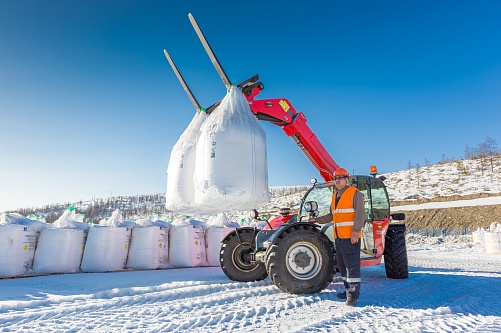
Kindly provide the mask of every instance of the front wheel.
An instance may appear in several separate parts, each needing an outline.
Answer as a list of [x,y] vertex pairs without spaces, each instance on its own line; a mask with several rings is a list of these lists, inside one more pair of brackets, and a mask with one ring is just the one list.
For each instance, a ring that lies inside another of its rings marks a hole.
[[222,243],[220,254],[220,259],[221,267],[225,275],[233,281],[244,282],[249,282],[262,280],[267,277],[266,266],[262,263],[250,262],[251,254],[254,249],[252,246],[253,242],[254,232],[252,229],[238,229],[231,233]]
[[404,226],[390,227],[385,237],[384,261],[386,274],[388,278],[397,279],[407,279],[409,271],[405,239],[405,224]]
[[299,229],[291,228],[291,232],[287,234],[276,244],[272,245],[268,251],[266,265],[269,276],[276,286],[283,291],[294,294],[310,294],[319,292],[327,287],[332,281],[333,276],[334,258],[333,248],[328,238],[322,233],[315,228]]

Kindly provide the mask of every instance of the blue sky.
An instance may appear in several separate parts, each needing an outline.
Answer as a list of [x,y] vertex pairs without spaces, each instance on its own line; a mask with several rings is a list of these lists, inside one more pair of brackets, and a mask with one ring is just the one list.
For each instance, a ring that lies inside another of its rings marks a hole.
[[[250,2],[185,0],[181,1],[42,1],[0,1],[0,212],[23,207],[104,197],[164,192],[170,150],[190,121],[195,110],[176,78],[163,54],[163,48],[168,50],[201,104],[207,107],[225,96],[226,91],[189,22],[188,12],[194,15],[232,81],[239,82],[257,73],[266,88],[257,98],[288,98],[295,108],[304,112],[312,129],[338,164],[355,173],[366,174],[371,164],[377,165],[382,173],[405,169],[409,163],[439,162],[443,154],[449,157],[463,157],[466,144],[473,148],[489,136],[501,143],[501,42],[501,2],[497,1],[254,1]],[[308,184],[310,178],[320,176],[290,138],[274,125],[262,123],[267,134],[269,179],[271,186]]]

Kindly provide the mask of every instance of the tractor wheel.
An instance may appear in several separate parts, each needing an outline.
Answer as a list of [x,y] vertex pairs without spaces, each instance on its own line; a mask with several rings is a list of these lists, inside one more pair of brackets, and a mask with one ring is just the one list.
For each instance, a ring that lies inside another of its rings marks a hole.
[[251,230],[239,229],[223,242],[220,253],[220,258],[221,268],[227,277],[234,281],[243,282],[249,282],[262,280],[268,277],[264,263],[250,263],[250,255],[254,250],[251,246],[253,243],[253,231]]
[[385,237],[384,261],[386,274],[388,278],[397,279],[404,279],[408,278],[408,271],[409,273],[405,237],[405,227],[401,228],[390,228]]
[[278,242],[269,248],[266,261],[266,265],[269,276],[275,285],[284,292],[295,294],[310,294],[319,292],[324,289],[332,282],[334,271],[334,256],[332,244],[327,237],[317,229],[313,227],[298,226],[291,228],[284,232],[283,239],[280,235]]

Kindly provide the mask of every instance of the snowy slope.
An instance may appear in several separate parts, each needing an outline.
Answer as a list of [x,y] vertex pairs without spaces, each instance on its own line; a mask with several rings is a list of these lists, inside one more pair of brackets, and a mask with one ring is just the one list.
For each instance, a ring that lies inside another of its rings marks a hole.
[[134,272],[59,275],[6,280],[0,280],[0,332],[245,332],[501,332],[501,256],[482,253],[466,238],[438,239],[434,238],[410,240],[409,249],[410,277],[406,280],[391,280],[385,277],[384,265],[362,269],[363,285],[358,307],[348,308],[334,295],[343,288],[338,278],[323,292],[313,295],[292,295],[283,293],[267,280],[251,283],[237,283],[226,278],[220,268],[213,267]]
[[385,182],[391,200],[411,200],[421,198],[426,198],[445,197],[455,195],[463,196],[472,194],[485,193],[496,194],[501,192],[501,155],[497,155],[490,158],[478,159],[458,160],[399,171],[386,174],[382,174],[388,179]]

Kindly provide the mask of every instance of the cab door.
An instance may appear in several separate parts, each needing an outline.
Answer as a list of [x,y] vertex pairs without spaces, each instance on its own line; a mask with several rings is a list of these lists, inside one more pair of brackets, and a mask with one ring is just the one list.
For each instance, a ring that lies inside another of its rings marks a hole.
[[364,203],[365,213],[365,223],[362,232],[362,252],[367,256],[376,256],[375,249],[376,249],[374,239],[376,236],[374,233],[374,221],[382,221],[390,214],[390,209],[389,200],[385,185],[380,179],[370,176],[355,176],[351,178],[351,185],[358,188],[360,192],[364,194],[365,199]]

